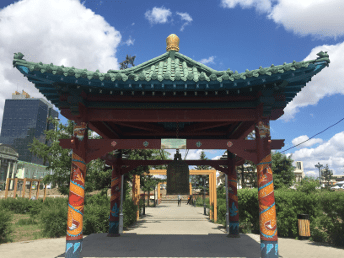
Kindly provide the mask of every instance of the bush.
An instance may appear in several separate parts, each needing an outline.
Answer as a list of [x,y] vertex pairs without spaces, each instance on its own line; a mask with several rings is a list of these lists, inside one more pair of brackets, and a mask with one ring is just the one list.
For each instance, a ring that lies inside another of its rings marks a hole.
[[[239,217],[239,230],[240,228],[244,231],[249,231],[254,233],[258,233],[260,232],[259,227],[259,216],[258,193],[258,188],[254,188],[250,189],[246,188],[245,189],[241,189],[237,191],[238,199]],[[244,225],[241,227],[240,225]]]
[[83,234],[88,235],[94,233],[105,233],[109,232],[109,227],[110,205],[110,200],[107,195],[104,195],[100,193],[99,194],[89,197],[84,198],[86,203],[87,201],[87,205],[85,205],[83,221]]
[[123,202],[123,226],[126,227],[130,226],[131,225],[135,222],[137,221],[136,214],[136,213],[138,209],[138,205],[135,205],[133,201],[134,200],[128,199]]
[[2,199],[0,202],[0,206],[17,214],[25,214],[30,211],[28,210],[30,209],[32,200],[30,200],[27,198],[17,197],[19,198],[12,198]]
[[344,201],[344,196],[343,192],[333,192],[325,191],[318,194],[318,198],[320,206],[320,210],[324,212],[319,213],[315,222],[316,228],[318,229],[314,228],[313,239],[315,241],[324,242],[329,242],[331,245],[344,247],[344,209],[343,205]]
[[42,229],[42,236],[52,238],[64,236],[66,235],[67,226],[67,222],[68,198],[58,198],[54,199],[50,198],[47,198],[44,203],[43,208],[41,211],[39,216],[41,223],[40,225]]
[[11,237],[11,233],[13,233],[13,230],[11,226],[12,217],[12,213],[8,210],[0,207],[1,210],[0,215],[0,244],[8,242],[13,242],[13,240]]

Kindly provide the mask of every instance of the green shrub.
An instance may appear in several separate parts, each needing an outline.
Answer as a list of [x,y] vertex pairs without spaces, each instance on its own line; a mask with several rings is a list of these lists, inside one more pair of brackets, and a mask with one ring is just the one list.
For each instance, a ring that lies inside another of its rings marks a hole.
[[246,188],[244,189],[239,189],[237,192],[238,197],[239,219],[239,229],[242,223],[245,229],[246,230],[254,233],[258,233],[260,232],[259,227],[259,216],[258,193],[258,188],[254,188],[250,189]]
[[314,241],[318,238],[322,241],[326,241],[335,246],[344,246],[344,205],[343,207],[344,200],[344,196],[343,192],[339,192],[322,191],[318,196],[319,203],[321,208],[319,209],[324,212],[319,213],[316,220],[316,224],[318,229],[313,232],[315,236]]
[[123,202],[123,226],[126,227],[127,227],[133,224],[137,220],[136,215],[136,213],[138,209],[138,205],[135,205],[133,201],[134,200],[128,199]]
[[108,196],[100,193],[91,197],[85,198],[85,202],[87,199],[87,203],[84,208],[83,227],[83,234],[88,235],[94,233],[105,233],[109,232],[109,227],[110,205],[110,200]]
[[26,214],[31,206],[31,202],[33,201],[26,198],[19,197],[15,199],[13,198],[2,199],[0,202],[1,203],[0,206],[17,214]]
[[1,208],[0,217],[0,244],[9,242],[13,242],[13,240],[11,236],[11,233],[13,233],[13,230],[11,226],[12,217],[12,213],[8,210],[7,209],[3,209],[0,207]]
[[65,236],[67,228],[67,213],[68,207],[65,198],[58,198],[49,200],[47,197],[39,216],[41,223],[40,225],[42,229],[42,236],[52,238],[58,237]]
[[295,238],[297,235],[297,210],[295,204],[296,204],[295,197],[296,196],[294,192],[280,190],[275,192],[275,204],[277,216],[277,226],[278,236]]

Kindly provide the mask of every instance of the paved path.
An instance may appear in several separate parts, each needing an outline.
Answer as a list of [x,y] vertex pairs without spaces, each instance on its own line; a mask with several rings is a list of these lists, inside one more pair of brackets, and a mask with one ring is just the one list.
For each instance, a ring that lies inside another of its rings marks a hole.
[[[259,234],[240,234],[241,238],[236,239],[228,238],[224,228],[220,225],[211,223],[203,213],[203,207],[194,207],[183,203],[179,208],[176,203],[162,203],[156,207],[146,207],[146,216],[124,232],[120,237],[114,238],[106,237],[107,233],[93,234],[84,237],[82,253],[84,257],[245,257],[256,258],[260,257]],[[21,257],[29,258],[38,257],[43,258],[64,257],[65,245],[65,237],[55,239],[47,239],[5,244],[0,245],[0,257],[12,258]],[[292,239],[279,238],[279,256],[285,258],[293,258],[297,257],[308,258],[318,258],[323,257],[344,258],[344,249],[323,246],[319,246],[307,240],[300,241]]]

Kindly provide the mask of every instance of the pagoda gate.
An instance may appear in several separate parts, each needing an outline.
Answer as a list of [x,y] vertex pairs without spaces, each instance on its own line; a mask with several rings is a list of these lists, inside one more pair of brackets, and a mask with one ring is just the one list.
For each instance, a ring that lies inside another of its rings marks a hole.
[[[80,257],[83,237],[84,189],[85,178],[87,174],[86,164],[92,160],[102,157],[112,164],[110,227],[108,236],[119,236],[119,214],[121,179],[121,175],[141,165],[167,164],[172,161],[163,161],[123,160],[120,155],[110,157],[108,153],[114,150],[127,149],[152,149],[171,148],[171,139],[179,139],[172,144],[172,148],[199,149],[223,149],[228,151],[228,160],[185,160],[190,165],[208,165],[228,175],[230,222],[230,232],[228,236],[239,237],[239,222],[237,188],[235,166],[243,164],[245,160],[250,160],[257,164],[260,235],[261,243],[261,257],[278,257],[277,227],[273,180],[273,172],[271,168],[271,149],[281,149],[284,145],[284,140],[271,140],[269,122],[282,116],[285,107],[313,76],[330,64],[329,54],[320,51],[316,60],[297,62],[263,68],[239,73],[230,69],[223,71],[216,71],[179,53],[179,39],[174,33],[166,38],[167,45],[166,53],[134,67],[123,70],[109,70],[105,73],[55,65],[29,62],[25,60],[20,52],[14,54],[13,65],[50,101],[60,109],[62,115],[76,122],[73,139],[60,141],[60,146],[73,150],[68,211],[66,250],[66,257]],[[87,129],[95,130],[103,139],[88,139]],[[246,136],[255,129],[256,140],[245,140]]]

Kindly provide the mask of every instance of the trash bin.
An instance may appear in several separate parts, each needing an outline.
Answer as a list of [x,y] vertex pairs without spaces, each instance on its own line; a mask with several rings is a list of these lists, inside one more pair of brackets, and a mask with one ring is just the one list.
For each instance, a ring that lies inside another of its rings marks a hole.
[[310,237],[310,226],[309,215],[307,214],[299,214],[297,215],[298,221],[298,226],[299,238],[300,240],[307,239]]

